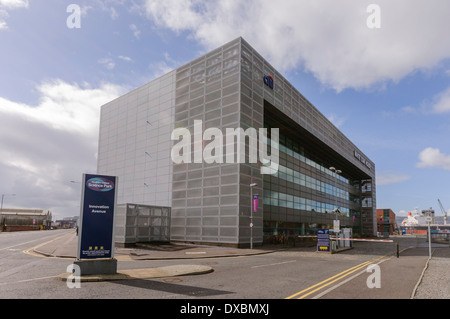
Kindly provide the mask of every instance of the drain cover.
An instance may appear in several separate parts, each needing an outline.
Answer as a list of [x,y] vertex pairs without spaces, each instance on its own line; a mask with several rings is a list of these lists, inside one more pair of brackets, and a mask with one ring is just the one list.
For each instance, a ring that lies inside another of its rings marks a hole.
[[180,278],[176,277],[172,278],[165,278],[161,280],[162,282],[169,283],[175,283],[184,281]]

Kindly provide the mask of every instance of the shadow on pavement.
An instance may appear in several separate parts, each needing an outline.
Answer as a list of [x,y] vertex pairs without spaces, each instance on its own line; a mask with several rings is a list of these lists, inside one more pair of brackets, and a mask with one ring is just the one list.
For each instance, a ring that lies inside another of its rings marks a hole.
[[192,286],[165,282],[153,280],[139,279],[132,279],[128,280],[121,280],[110,282],[116,284],[124,285],[133,287],[152,290],[165,292],[175,294],[179,294],[187,296],[199,297],[218,296],[218,295],[233,294],[234,292]]

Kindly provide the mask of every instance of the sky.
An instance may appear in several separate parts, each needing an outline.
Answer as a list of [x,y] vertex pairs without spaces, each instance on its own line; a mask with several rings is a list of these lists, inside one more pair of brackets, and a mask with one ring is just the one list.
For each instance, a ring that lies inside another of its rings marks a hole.
[[55,219],[79,215],[82,173],[96,173],[100,106],[240,36],[248,42],[375,163],[377,208],[390,208],[398,215],[405,215],[416,207],[420,210],[433,207],[440,216],[439,198],[446,210],[450,209],[450,50],[450,0],[321,0],[131,0],[0,0],[0,194],[4,195],[4,207],[50,209]]

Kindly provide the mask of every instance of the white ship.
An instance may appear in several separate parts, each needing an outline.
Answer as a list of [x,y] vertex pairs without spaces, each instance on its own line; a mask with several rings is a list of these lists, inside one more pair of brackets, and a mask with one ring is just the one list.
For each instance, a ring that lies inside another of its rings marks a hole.
[[402,221],[402,226],[423,226],[427,225],[426,217],[431,216],[432,218],[432,225],[434,222],[434,210],[431,209],[427,210],[423,210],[419,213],[418,209],[416,208],[411,212],[409,212],[407,217]]

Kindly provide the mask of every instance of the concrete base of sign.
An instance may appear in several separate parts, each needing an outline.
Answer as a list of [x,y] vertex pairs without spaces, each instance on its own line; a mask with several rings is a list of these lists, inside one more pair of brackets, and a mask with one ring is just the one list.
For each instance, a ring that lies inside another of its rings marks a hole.
[[79,267],[80,273],[75,275],[85,276],[90,275],[109,275],[117,273],[117,259],[93,259],[91,260],[87,259],[84,260],[76,260],[73,264]]

